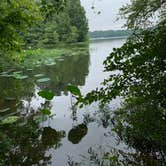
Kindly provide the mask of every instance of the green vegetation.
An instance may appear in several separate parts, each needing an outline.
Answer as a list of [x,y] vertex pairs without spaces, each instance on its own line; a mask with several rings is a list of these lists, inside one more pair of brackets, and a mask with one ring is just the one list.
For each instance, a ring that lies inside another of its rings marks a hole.
[[97,31],[89,32],[90,39],[91,37],[92,39],[95,38],[105,38],[118,37],[122,37],[131,36],[132,32],[131,30],[107,30],[103,31]]
[[[165,59],[166,45],[165,41],[166,37],[166,20],[165,22],[166,14],[165,9],[166,2],[157,0],[153,1],[149,0],[145,1],[139,0],[133,0],[131,5],[124,6],[119,10],[123,16],[128,18],[126,26],[134,32],[121,48],[114,48],[112,53],[107,58],[104,62],[106,72],[111,72],[110,77],[104,80],[102,88],[94,90],[86,95],[84,99],[80,98],[79,101],[84,104],[88,104],[99,100],[103,104],[107,103],[118,96],[122,97],[124,101],[121,109],[115,111],[113,118],[114,131],[116,131],[120,139],[124,141],[128,146],[134,148],[143,156],[149,156],[150,158],[151,165],[165,165],[166,161],[166,144],[165,140],[166,134],[166,88],[165,90],[166,77],[165,73],[166,69],[166,63]],[[127,161],[132,165],[142,165],[141,162],[143,162],[143,165],[148,165],[148,161],[145,161],[142,156],[141,161],[137,159],[138,155],[134,160]],[[119,160],[119,165],[123,165]],[[159,14],[156,16],[156,11]],[[128,165],[126,162],[124,165]]]
[[[41,20],[41,15],[39,11],[39,8],[36,2],[32,0],[12,0],[14,1],[1,0],[0,5],[0,9],[1,13],[3,13],[0,17],[0,56],[7,56],[7,52],[8,53],[19,48],[21,43],[18,31],[21,32],[23,32],[26,28],[31,26],[35,24],[35,22]],[[25,11],[26,9],[26,13]]]
[[[47,49],[40,49],[29,50],[25,50],[20,53],[16,53],[18,58],[20,61],[20,65],[24,66],[25,67],[31,66],[32,67],[44,65],[49,65],[47,66],[55,65],[55,61],[62,60],[64,56],[71,56],[80,54],[83,55],[87,55],[88,53],[88,48],[76,48],[72,47],[69,49],[70,48],[65,48]],[[20,58],[22,59],[19,59]]]
[[[87,41],[88,26],[86,17],[84,9],[81,5],[79,0],[60,1],[44,0],[34,1],[36,0],[14,0],[12,1],[2,0],[0,6],[3,16],[0,16],[0,64],[1,62],[0,70],[4,70],[6,66],[16,65],[15,60],[17,63],[24,60],[24,58],[20,56],[21,54],[15,53],[27,49],[34,47],[34,49],[41,48],[57,48],[65,43],[72,43],[83,42]],[[39,50],[35,50],[30,52],[35,55],[40,54]],[[58,50],[49,50],[49,53],[58,52]],[[44,51],[45,56],[49,54]],[[29,54],[29,51],[24,51]]]
[[[165,86],[166,80],[166,41],[165,43],[166,35],[166,2],[163,0],[132,0],[130,5],[123,6],[120,10],[121,15],[128,19],[126,23],[128,31],[120,31],[92,32],[95,37],[115,37],[116,35],[123,36],[127,33],[131,35],[126,42],[121,48],[114,48],[112,52],[104,62],[105,71],[110,73],[109,77],[103,81],[102,87],[90,92],[84,97],[81,92],[78,86],[85,85],[85,81],[89,68],[90,60],[86,49],[82,48],[71,48],[72,43],[86,42],[88,29],[84,10],[80,4],[80,0],[13,0],[1,0],[0,5],[0,10],[3,14],[0,18],[0,70],[9,69],[0,73],[1,81],[0,91],[1,95],[0,102],[2,118],[0,118],[0,165],[51,165],[51,154],[48,153],[50,148],[55,150],[62,145],[61,139],[65,137],[65,132],[52,129],[51,125],[58,127],[50,119],[54,116],[52,108],[52,101],[55,95],[58,96],[67,93],[64,89],[66,88],[77,100],[81,107],[96,101],[100,101],[99,109],[101,118],[101,123],[105,129],[111,122],[112,132],[116,132],[117,136],[122,143],[126,145],[134,151],[132,155],[126,151],[114,149],[102,156],[89,149],[90,159],[99,165],[106,165],[97,158],[110,161],[110,165],[157,165],[162,166],[166,165],[166,90]],[[71,129],[68,133],[68,140],[74,144],[79,143],[88,131],[88,120],[92,122],[97,114],[93,114],[93,119],[88,116],[85,122],[81,117],[81,124],[78,124],[75,118],[76,126]],[[121,107],[115,110],[111,110],[107,104],[118,96],[120,96],[123,100]],[[31,107],[32,102],[38,101],[39,96],[43,98],[44,102],[39,102],[40,106],[36,110]],[[103,134],[106,135],[111,133],[110,131]],[[75,114],[75,107],[72,107]],[[65,45],[70,45],[64,49]],[[20,62],[17,66],[15,62]],[[74,123],[68,123],[74,126]],[[72,161],[70,165],[74,164]]]
[[37,23],[38,24],[30,29],[29,29],[27,33],[21,34],[25,43],[25,47],[29,47],[30,46],[34,48],[54,48],[61,43],[61,44],[66,43],[72,43],[83,42],[87,41],[88,25],[87,20],[85,16],[85,12],[83,7],[81,6],[80,1],[81,0],[68,0],[65,5],[65,7],[62,12],[58,13],[53,13],[48,17],[46,17],[41,23],[41,21]]

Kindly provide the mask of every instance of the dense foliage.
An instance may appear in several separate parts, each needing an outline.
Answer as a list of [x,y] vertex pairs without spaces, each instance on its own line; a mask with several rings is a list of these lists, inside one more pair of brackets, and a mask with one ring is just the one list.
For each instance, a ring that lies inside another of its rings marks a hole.
[[[120,95],[123,99],[123,103],[122,108],[114,112],[114,129],[118,134],[122,140],[126,142],[131,147],[136,149],[139,153],[141,157],[141,161],[128,161],[134,165],[139,165],[142,160],[143,165],[147,165],[148,161],[144,160],[144,157],[149,159],[151,163],[150,165],[165,165],[166,161],[166,146],[165,142],[166,132],[166,91],[165,87],[166,79],[166,42],[165,44],[166,36],[166,13],[165,9],[166,3],[165,1],[158,1],[148,0],[144,1],[140,0],[133,0],[130,5],[123,6],[120,11],[127,20],[126,26],[130,29],[134,31],[134,33],[121,48],[114,48],[112,53],[107,58],[104,62],[106,72],[110,72],[110,76],[102,83],[102,88],[94,90],[86,95],[85,98],[78,98],[79,101],[85,104],[89,104],[95,101],[100,101],[105,104]],[[138,153],[136,157],[138,160]]]
[[128,30],[106,30],[104,31],[94,31],[89,33],[91,39],[92,38],[103,38],[114,37],[129,36],[132,34],[132,31]]
[[44,47],[48,48],[49,47],[54,47],[61,43],[66,43],[83,42],[87,40],[88,26],[87,20],[85,16],[85,12],[83,7],[81,6],[80,1],[81,0],[68,0],[65,5],[65,7],[62,12],[58,13],[53,13],[47,17],[41,22],[37,22],[39,24],[28,30],[28,33],[22,35],[27,46]]
[[39,11],[39,7],[38,7],[36,2],[31,0],[12,0],[14,1],[1,0],[0,5],[1,16],[0,17],[0,56],[5,56],[8,51],[12,51],[13,50],[18,49],[18,48],[20,44],[20,40],[19,36],[18,31],[24,31],[28,26],[32,26],[36,21],[37,20],[41,19],[41,16]]
[[81,5],[79,0],[74,1],[72,0],[38,0],[2,0],[0,3],[0,9],[1,13],[3,13],[0,17],[0,57],[10,54],[15,50],[17,50],[25,43],[30,45],[41,46],[46,45],[46,46],[50,44],[54,46],[59,42],[81,42],[87,39],[88,26],[86,18],[84,9]]

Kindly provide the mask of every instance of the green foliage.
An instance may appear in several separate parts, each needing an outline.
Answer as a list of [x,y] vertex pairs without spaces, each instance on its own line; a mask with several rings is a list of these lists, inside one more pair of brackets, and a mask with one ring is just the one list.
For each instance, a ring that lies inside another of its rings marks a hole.
[[40,14],[39,9],[36,2],[32,0],[8,0],[10,1],[5,0],[1,0],[0,5],[0,9],[1,13],[3,13],[0,17],[0,56],[6,56],[6,54],[13,50],[16,50],[20,48],[21,40],[18,32],[22,32],[28,27],[34,25],[36,21],[41,19],[41,15]]
[[50,78],[44,77],[46,78],[41,78],[36,81],[39,83],[41,83],[50,81]]
[[44,109],[40,110],[43,114],[48,115],[52,114],[51,113],[51,111],[47,109]]
[[166,15],[165,8],[165,0],[131,0],[131,4],[126,5],[121,8],[120,11],[122,18],[127,18],[127,21],[126,26],[130,29],[136,28],[137,29],[149,27],[153,26],[153,23],[156,19],[156,22],[165,22]]
[[126,36],[124,37],[129,36],[133,33],[132,32],[131,30],[107,30],[105,31],[97,31],[89,32],[90,39],[91,38],[101,38],[116,37],[121,37]]
[[0,123],[4,125],[7,124],[11,124],[16,122],[19,118],[18,116],[10,116],[6,118],[1,121]]
[[[80,101],[84,104],[89,104],[98,100],[105,104],[118,96],[123,97],[123,103],[122,108],[114,112],[113,120],[114,128],[121,140],[122,140],[130,147],[134,148],[144,156],[152,156],[150,161],[152,165],[165,165],[166,157],[165,159],[166,149],[165,139],[166,113],[166,91],[165,87],[166,79],[166,63],[165,59],[166,45],[165,41],[166,37],[166,24],[164,15],[166,10],[165,6],[166,2],[165,1],[149,0],[144,1],[140,0],[133,0],[131,5],[128,5],[121,8],[121,12],[127,17],[127,27],[135,32],[133,34],[121,48],[114,48],[112,52],[104,62],[105,70],[107,72],[111,72],[109,78],[105,79],[102,84],[103,85],[100,89],[98,88],[89,93]],[[141,160],[137,160],[133,165],[139,164]],[[152,19],[153,24],[146,24]],[[143,165],[147,165],[147,161],[143,161]],[[156,15],[155,20],[151,18]],[[139,153],[135,155],[139,158]]]
[[48,91],[42,91],[38,92],[38,95],[41,96],[41,97],[46,99],[47,100],[52,100],[54,96],[54,94],[52,92]]
[[[43,127],[39,124],[44,121],[45,121],[44,117],[42,113],[37,113],[26,117],[22,118],[21,117],[17,123],[13,123],[9,125],[4,125],[0,124],[0,165],[41,165],[41,160],[43,165],[47,165],[50,163],[51,157],[47,155],[46,156],[46,151],[51,148],[55,148],[54,149],[58,148],[62,145],[61,143],[61,139],[65,137],[65,132],[63,131],[57,131],[53,129],[50,127]],[[14,150],[17,149],[17,152]]]
[[[59,41],[59,36],[57,32],[56,33],[56,28],[55,23],[50,23],[45,26],[43,24],[44,28],[44,34],[41,34],[40,38],[41,40],[38,44],[39,47],[45,47],[47,48],[52,47],[50,48],[56,47],[56,45]],[[38,38],[37,40],[39,40]]]
[[[165,28],[165,22],[161,21],[156,25],[144,30],[135,31],[134,33],[121,48],[114,48],[112,53],[108,56],[104,63],[105,67],[105,71],[114,73],[110,75],[110,77],[103,82],[103,87],[99,90],[93,91],[87,95],[85,99],[85,104],[87,98],[87,104],[97,100],[101,100],[103,102],[108,102],[117,96],[122,96],[127,99],[134,97],[143,97],[148,100],[150,100],[155,103],[160,107],[165,107],[165,103],[164,96],[165,90],[164,85],[166,81],[165,74],[165,56],[166,48],[165,41],[166,37]],[[133,4],[134,5],[129,6],[133,9],[132,13],[136,12],[135,8],[142,10],[142,8],[139,8]],[[146,8],[151,7],[148,2]],[[128,20],[130,21],[131,19],[129,16]],[[131,8],[128,12],[130,12]],[[134,21],[140,20],[139,19]]]
[[88,94],[86,99],[90,98],[89,102],[93,102],[95,99],[103,102],[107,102],[116,97],[117,96],[122,96],[127,99],[128,98],[137,97],[142,96],[148,100],[152,100],[154,102],[160,107],[164,107],[165,105],[164,95],[165,91],[164,85],[166,81],[164,72],[165,70],[165,63],[164,59],[165,53],[165,40],[166,36],[165,29],[165,24],[159,24],[159,25],[149,30],[145,30],[141,32],[135,36],[130,38],[121,48],[114,49],[114,50],[107,58],[104,63],[105,67],[105,71],[114,71],[114,73],[110,75],[110,77],[103,82],[103,86],[101,89]]
[[28,30],[28,33],[21,34],[25,42],[25,47],[35,47],[54,48],[60,44],[58,43],[68,43],[83,42],[87,40],[88,27],[87,20],[85,16],[85,12],[83,7],[81,6],[80,1],[81,0],[68,0],[63,8],[62,12],[52,12],[49,16],[45,16],[45,19],[41,22],[37,22],[38,25]]
[[69,2],[67,4],[66,10],[68,14],[71,19],[71,25],[77,29],[78,33],[77,40],[75,41],[79,42],[82,42],[87,40],[88,26],[88,22],[86,17],[85,16],[85,11],[83,7],[81,6],[80,1],[81,0],[69,0]]
[[82,96],[81,93],[80,89],[78,87],[71,85],[69,85],[65,88],[72,93],[74,95],[80,97]]
[[[0,5],[0,9],[1,13],[3,13],[0,17],[0,61],[2,65],[1,64],[0,69],[1,71],[6,65],[6,60],[8,63],[13,60],[14,61],[18,60],[14,53],[15,51],[19,51],[24,44],[24,39],[26,43],[26,44],[30,46],[31,46],[30,43],[33,43],[32,46],[41,46],[46,45],[46,48],[51,42],[53,46],[59,41],[59,37],[55,30],[55,27],[51,27],[55,22],[50,26],[49,27],[50,24],[48,20],[54,15],[59,12],[63,10],[66,0],[1,0]],[[28,30],[29,30],[28,34],[24,35],[27,29]],[[48,27],[46,23],[46,21],[48,23]],[[12,59],[11,55],[13,55]],[[25,38],[22,37],[24,36]]]
[[58,13],[62,11],[64,8],[67,1],[68,0],[40,0],[40,4],[41,4],[40,8],[42,13],[44,16],[44,18],[48,18],[54,14],[54,13]]
[[68,140],[74,144],[78,144],[84,136],[88,133],[88,129],[86,125],[84,124],[78,124],[80,125],[76,126],[69,131],[68,136]]

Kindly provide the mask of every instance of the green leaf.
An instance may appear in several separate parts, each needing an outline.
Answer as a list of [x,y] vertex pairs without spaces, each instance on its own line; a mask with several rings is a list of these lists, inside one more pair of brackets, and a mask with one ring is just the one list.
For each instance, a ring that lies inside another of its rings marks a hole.
[[33,69],[29,68],[25,70],[29,71],[33,71]]
[[6,112],[10,110],[10,108],[6,108],[4,109],[0,109],[0,113],[2,113]]
[[51,113],[51,111],[47,109],[44,109],[40,110],[43,114],[48,115],[52,114]]
[[16,79],[25,79],[29,77],[26,75],[22,76],[21,76]]
[[42,91],[38,92],[38,95],[42,97],[43,98],[47,99],[48,100],[52,100],[54,96],[54,94],[52,92],[48,91]]
[[34,75],[34,77],[43,77],[45,75],[43,74],[38,74]]
[[2,120],[2,124],[11,124],[17,121],[19,118],[18,116],[12,116],[8,117]]
[[55,62],[49,62],[45,64],[48,66],[52,66],[56,64]]
[[20,71],[16,72],[15,72],[11,75],[16,79],[25,79],[29,77],[27,75],[23,75],[18,72]]
[[42,82],[46,82],[50,81],[50,78],[40,78],[42,79],[38,79],[37,82],[42,83]]
[[75,86],[71,85],[69,85],[65,88],[74,95],[79,96],[81,96],[81,92],[79,88]]
[[16,74],[22,74],[23,71],[17,71],[13,72],[14,76]]

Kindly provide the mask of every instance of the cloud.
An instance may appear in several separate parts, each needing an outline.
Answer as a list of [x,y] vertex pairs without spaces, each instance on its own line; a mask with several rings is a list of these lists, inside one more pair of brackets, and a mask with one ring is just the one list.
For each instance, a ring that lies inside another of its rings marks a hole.
[[[129,2],[131,0],[81,0],[82,6],[84,6],[84,7],[86,11],[86,15],[88,19],[89,23],[89,27],[91,31],[96,30],[100,30],[117,29],[122,29],[122,27],[124,24],[124,20],[122,20],[116,21],[118,14],[119,8]],[[92,10],[91,6],[94,6],[94,9]],[[102,12],[98,15],[98,11]]]

